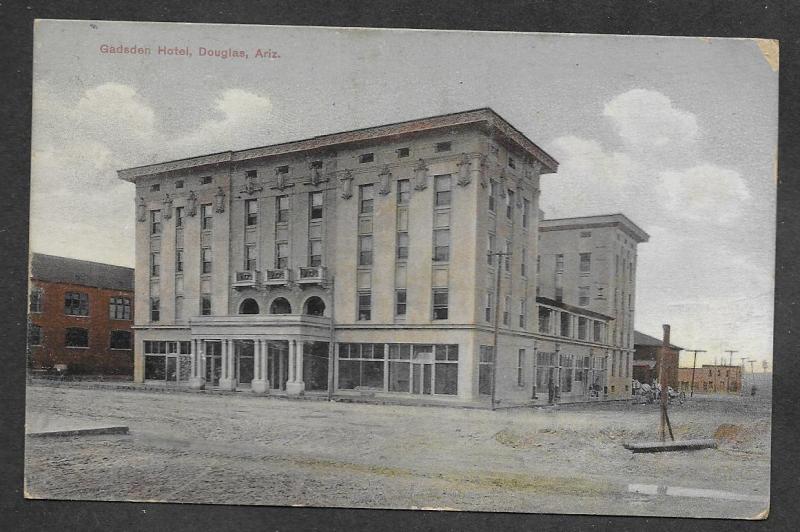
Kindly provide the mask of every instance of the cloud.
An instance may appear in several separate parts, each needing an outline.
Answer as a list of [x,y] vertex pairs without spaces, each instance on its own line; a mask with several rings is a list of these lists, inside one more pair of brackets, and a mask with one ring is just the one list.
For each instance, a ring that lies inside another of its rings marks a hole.
[[675,108],[669,98],[660,92],[642,89],[633,89],[615,97],[604,106],[603,115],[611,119],[619,135],[629,146],[639,148],[663,148],[672,144],[684,143],[695,139],[698,133],[697,119],[694,114]]
[[729,224],[737,219],[750,196],[746,183],[738,172],[711,164],[703,164],[680,170],[666,170],[658,174],[659,184],[657,191],[665,198],[667,207],[679,218],[697,221],[714,221],[721,224]]

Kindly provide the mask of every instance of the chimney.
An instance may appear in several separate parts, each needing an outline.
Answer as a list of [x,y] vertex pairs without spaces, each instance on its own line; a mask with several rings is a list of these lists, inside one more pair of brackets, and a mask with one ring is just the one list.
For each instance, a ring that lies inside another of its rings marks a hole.
[[662,341],[663,346],[668,347],[670,346],[670,325],[668,324],[663,324],[663,343]]

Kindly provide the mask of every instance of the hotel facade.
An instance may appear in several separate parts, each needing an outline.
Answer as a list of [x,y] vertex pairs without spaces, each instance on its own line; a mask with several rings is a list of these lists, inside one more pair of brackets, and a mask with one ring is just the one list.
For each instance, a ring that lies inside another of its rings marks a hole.
[[[268,393],[392,396],[474,403],[488,400],[493,386],[500,405],[624,397],[632,356],[633,304],[634,268],[618,279],[609,268],[616,252],[635,262],[635,245],[647,236],[621,214],[578,222],[539,221],[540,175],[556,172],[558,162],[491,109],[479,109],[245,150],[226,152],[121,170],[118,177],[136,184],[136,252],[135,381]],[[556,283],[573,286],[567,276],[575,266],[582,287],[584,262],[566,263],[560,278],[549,266],[556,245],[592,252],[589,270],[592,294],[587,302],[578,290],[566,289],[561,300],[554,292]],[[619,307],[607,295],[616,289],[625,290]],[[583,239],[581,223],[591,226],[592,237]],[[499,328],[496,350],[494,339],[495,317]],[[555,284],[540,286],[539,275]]]

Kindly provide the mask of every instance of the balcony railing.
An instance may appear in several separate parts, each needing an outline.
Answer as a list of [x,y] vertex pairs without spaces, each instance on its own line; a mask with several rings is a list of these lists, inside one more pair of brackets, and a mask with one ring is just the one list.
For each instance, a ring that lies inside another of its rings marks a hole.
[[236,271],[235,278],[233,285],[235,288],[254,287],[256,286],[258,282],[259,272],[256,270],[246,270],[242,271]]
[[326,268],[322,266],[318,266],[314,267],[300,267],[297,283],[304,284],[323,283],[326,279]]
[[290,279],[290,270],[286,269],[270,269],[266,271],[266,276],[263,282],[266,285],[284,285],[289,283]]

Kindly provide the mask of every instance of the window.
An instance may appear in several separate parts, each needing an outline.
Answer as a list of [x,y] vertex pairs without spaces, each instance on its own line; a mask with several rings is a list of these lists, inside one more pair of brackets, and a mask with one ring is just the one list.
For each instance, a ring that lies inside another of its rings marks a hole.
[[494,181],[490,181],[489,193],[488,202],[488,208],[490,212],[495,212],[496,206],[496,200],[498,192],[498,184]]
[[132,347],[132,343],[131,334],[129,331],[117,330],[112,330],[110,340],[110,349],[130,350]]
[[289,197],[285,195],[276,197],[276,223],[288,223],[289,219]]
[[84,316],[89,316],[88,298],[88,294],[80,292],[67,292],[65,295],[65,315]]
[[213,227],[213,215],[212,204],[201,204],[201,226],[202,230],[211,230]]
[[310,220],[321,220],[323,217],[323,193],[320,191],[310,193]]
[[449,206],[451,202],[451,179],[450,175],[440,175],[434,177],[435,200],[435,204],[437,207],[442,206]]
[[161,233],[161,210],[150,210],[150,222],[151,232],[150,230],[151,235],[156,235]]
[[510,168],[516,168],[515,162],[514,159],[510,156],[508,156],[508,161],[507,163]]
[[150,255],[150,271],[151,277],[159,277],[160,273],[160,253],[156,252],[152,252]]
[[409,244],[409,234],[406,232],[397,233],[397,254],[396,258],[399,260],[405,260],[408,258]]
[[214,181],[213,180],[212,176],[204,176],[202,177],[201,178],[201,184],[210,184]]
[[435,381],[434,393],[437,394],[457,395],[458,373],[458,344],[434,345],[435,351],[435,373],[434,377]]
[[212,272],[212,252],[211,248],[201,248],[201,273],[208,274]]
[[65,346],[67,347],[88,348],[89,344],[88,330],[83,328],[70,327],[66,329],[65,340]]
[[160,319],[160,302],[159,298],[150,298],[150,322],[158,322]]
[[358,264],[361,266],[372,266],[372,235],[363,235],[359,237],[359,257]]
[[583,231],[581,232],[580,233],[580,238],[588,238],[592,236],[592,235],[591,231]]
[[492,321],[492,314],[493,308],[494,296],[493,292],[489,291],[486,295],[485,309],[485,321],[490,322]]
[[258,200],[254,199],[245,200],[245,218],[246,226],[253,226],[257,225],[258,221]]
[[494,264],[494,251],[496,247],[496,239],[495,234],[489,233],[488,237],[487,246],[487,262],[490,266]]
[[323,164],[322,160],[316,160],[311,162],[311,168],[318,169],[322,168]]
[[514,198],[514,192],[509,189],[506,195],[506,216],[509,220],[513,218]]
[[253,270],[257,269],[257,249],[255,244],[249,244],[245,246],[245,270]]
[[504,299],[503,320],[503,325],[509,325],[510,321],[510,317],[511,297],[506,295]]
[[520,388],[524,386],[524,367],[526,355],[526,349],[518,349],[517,368],[517,384]]
[[408,147],[404,147],[396,150],[397,156],[399,158],[409,157],[410,151]]
[[358,290],[358,321],[364,321],[371,320],[371,292],[367,290]]
[[110,319],[119,320],[131,320],[131,299],[127,297],[111,297],[109,301],[109,315]]
[[443,320],[448,318],[448,288],[433,288],[433,320]]
[[579,306],[585,306],[589,305],[590,298],[589,293],[589,286],[583,286],[579,288]]
[[487,346],[481,345],[479,355],[479,394],[484,395],[490,395],[492,392],[492,379],[494,355],[494,350],[493,346]]
[[[338,389],[361,389],[384,390],[385,344],[351,344],[339,343]],[[404,379],[406,383],[406,389],[397,391],[407,391],[407,372]],[[390,377],[390,383],[394,380]]]
[[311,240],[309,243],[309,267],[318,267],[322,265],[322,240]]
[[538,315],[539,325],[539,332],[549,334],[551,333],[551,322],[552,310],[544,307],[539,307]]
[[28,323],[28,346],[37,346],[42,345],[43,341],[42,329],[38,324]]
[[253,179],[257,178],[258,172],[257,174],[257,170],[247,170],[245,174],[246,178],[251,179]]
[[151,193],[152,192],[156,192],[160,191],[160,184],[152,184],[150,188]]
[[504,258],[505,270],[506,272],[510,272],[511,268],[511,262],[512,244],[510,240],[506,240],[504,253],[505,252]]
[[439,262],[444,262],[449,261],[450,234],[449,229],[438,229],[434,231],[434,253],[433,260]]
[[278,269],[284,269],[288,268],[288,242],[278,242],[276,245],[275,268]]
[[578,317],[578,338],[584,341],[587,337],[587,319],[584,317]]
[[448,142],[442,142],[436,143],[435,147],[435,151],[438,152],[442,152],[451,151],[451,142],[447,141]]
[[530,202],[527,198],[523,198],[522,224],[523,228],[528,228],[529,226],[530,206]]
[[579,271],[582,273],[587,273],[591,271],[591,253],[580,253],[579,266]]
[[184,207],[178,206],[175,210],[175,218],[176,228],[182,228],[184,225],[185,211]]
[[176,189],[180,189],[184,188],[184,181],[182,180],[177,180],[175,183],[175,187]]
[[407,179],[401,179],[397,181],[397,205],[406,205],[409,203],[411,191],[410,185],[410,181]]
[[287,165],[281,165],[276,168],[276,174],[284,174],[284,175],[289,173],[289,166]]
[[33,313],[39,313],[43,312],[43,305],[44,301],[43,296],[44,292],[42,288],[38,287],[32,287],[30,294],[29,307],[29,311]]
[[556,287],[555,290],[555,300],[558,302],[563,302],[563,287]]
[[557,254],[555,257],[555,269],[557,273],[562,273],[564,270],[564,255],[562,254]]
[[373,184],[368,184],[359,186],[359,214],[372,214],[373,210]]
[[601,342],[603,334],[603,328],[604,324],[599,321],[594,321],[593,328],[593,337],[595,342]]
[[366,153],[359,155],[359,163],[366,163],[373,162],[374,160],[374,153],[370,152],[371,153]]
[[395,292],[395,316],[406,316],[407,293],[405,289],[397,289]]
[[560,332],[561,336],[566,337],[570,337],[571,327],[571,316],[565,312],[561,312],[560,315],[561,320],[560,321]]
[[183,272],[184,260],[184,250],[182,249],[176,249],[176,273],[181,273]]
[[206,316],[211,315],[212,306],[211,299],[211,295],[201,295],[201,315]]
[[527,300],[523,298],[520,301],[519,328],[527,328]]
[[541,256],[539,255],[537,255],[537,274],[540,273],[541,269]]
[[527,248],[523,247],[521,250],[520,272],[521,276],[526,277],[527,275],[527,263],[526,265],[527,257]]

